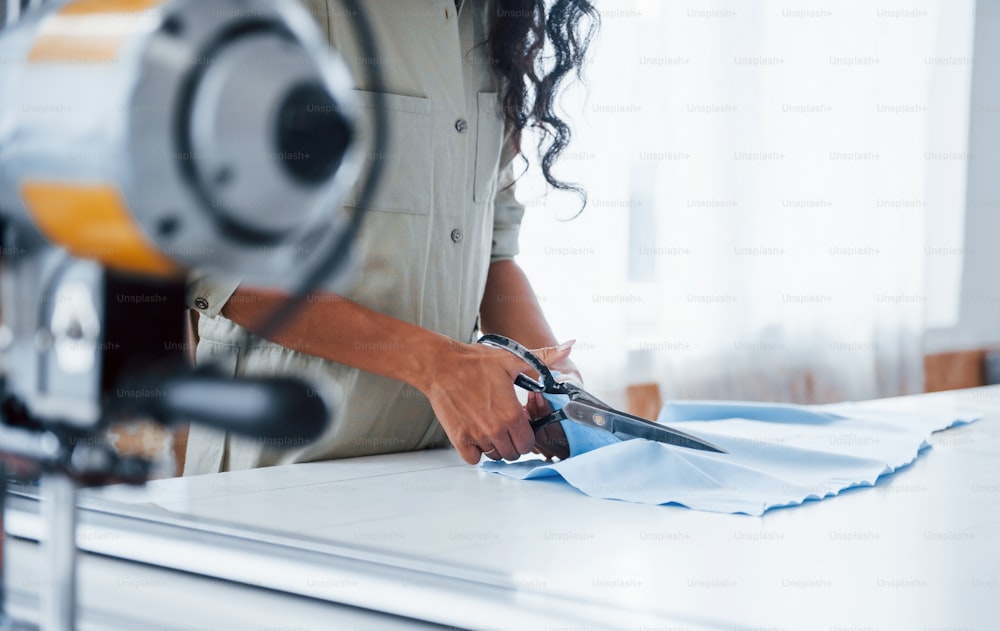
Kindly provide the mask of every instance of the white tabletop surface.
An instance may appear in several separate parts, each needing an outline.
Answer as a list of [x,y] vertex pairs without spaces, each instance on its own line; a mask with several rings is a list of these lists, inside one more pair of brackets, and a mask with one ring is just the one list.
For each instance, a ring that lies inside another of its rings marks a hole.
[[[983,411],[983,420],[933,435],[932,446],[912,465],[869,488],[852,490],[834,498],[770,512],[759,518],[701,512],[674,506],[650,506],[590,498],[563,483],[514,480],[463,464],[453,451],[443,450],[381,456],[155,481],[143,489],[109,488],[98,495],[130,503],[152,503],[175,512],[427,558],[437,562],[486,571],[519,590],[625,607],[659,623],[639,625],[636,629],[724,629],[866,631],[902,629],[964,631],[997,629],[1000,621],[1000,386],[887,400],[878,403],[899,410],[956,407]],[[483,626],[505,628],[500,619]]]

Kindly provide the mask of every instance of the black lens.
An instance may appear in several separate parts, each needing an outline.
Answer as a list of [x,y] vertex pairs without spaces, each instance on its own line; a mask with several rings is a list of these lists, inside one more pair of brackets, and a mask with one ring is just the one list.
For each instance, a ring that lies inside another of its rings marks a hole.
[[307,185],[319,185],[332,176],[339,167],[352,138],[352,130],[339,111],[339,107],[328,91],[318,84],[302,84],[289,91],[279,108],[277,124],[277,158],[294,180]]

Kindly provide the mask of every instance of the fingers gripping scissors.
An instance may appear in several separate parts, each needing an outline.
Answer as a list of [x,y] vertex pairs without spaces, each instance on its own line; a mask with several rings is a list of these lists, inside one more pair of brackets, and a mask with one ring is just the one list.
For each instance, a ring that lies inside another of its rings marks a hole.
[[532,392],[567,395],[570,399],[562,408],[529,423],[535,432],[550,424],[567,419],[609,432],[623,439],[642,438],[682,447],[720,453],[728,453],[722,449],[687,433],[622,412],[604,403],[581,388],[570,383],[558,382],[545,364],[519,343],[501,335],[489,334],[479,339],[478,343],[510,351],[540,373],[540,382],[523,374],[518,374],[514,384]]

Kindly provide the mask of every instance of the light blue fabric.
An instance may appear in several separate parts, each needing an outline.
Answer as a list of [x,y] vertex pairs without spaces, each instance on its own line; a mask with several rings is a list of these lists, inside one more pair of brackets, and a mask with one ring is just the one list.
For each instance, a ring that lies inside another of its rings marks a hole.
[[873,486],[877,479],[913,462],[921,451],[929,446],[927,439],[931,432],[979,419],[979,414],[959,411],[886,411],[877,402],[806,406],[736,402],[676,402],[664,406],[657,420],[709,441],[730,453],[720,454],[682,448],[639,439],[622,441],[602,431],[564,420],[572,457],[555,464],[537,460],[484,463],[486,470],[521,479],[553,478],[562,480],[590,496],[651,504],[673,503],[704,511],[760,515],[770,508],[797,505],[809,499],[822,499],[856,486]]

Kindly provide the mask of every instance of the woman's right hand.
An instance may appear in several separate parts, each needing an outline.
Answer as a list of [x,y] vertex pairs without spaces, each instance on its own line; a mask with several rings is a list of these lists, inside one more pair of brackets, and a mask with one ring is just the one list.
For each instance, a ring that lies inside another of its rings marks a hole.
[[[530,372],[530,367],[518,357],[504,350],[484,345],[452,343],[436,357],[433,373],[420,388],[428,398],[437,417],[451,441],[465,462],[475,465],[483,454],[492,459],[516,460],[523,454],[531,453],[535,446],[535,436],[530,426],[528,413],[516,396],[514,382],[519,373]],[[562,349],[544,349],[540,352],[547,364],[565,359],[569,352],[569,347]]]

